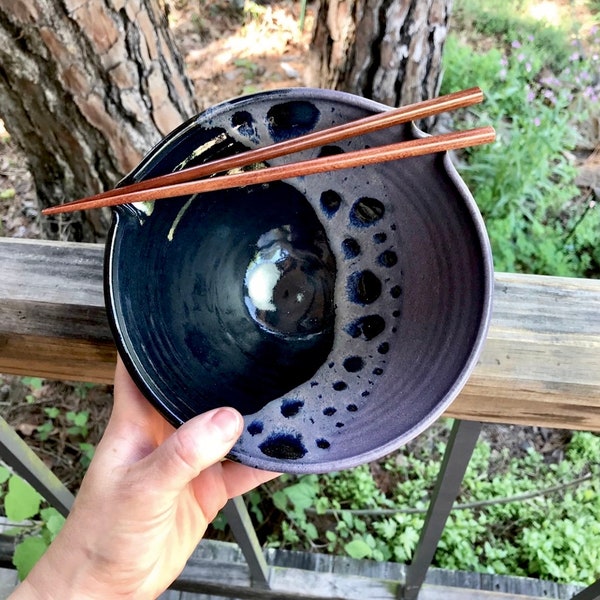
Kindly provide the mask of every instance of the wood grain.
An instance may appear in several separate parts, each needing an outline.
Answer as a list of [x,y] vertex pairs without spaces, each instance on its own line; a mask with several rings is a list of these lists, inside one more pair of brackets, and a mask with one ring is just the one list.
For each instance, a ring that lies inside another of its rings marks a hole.
[[[249,569],[237,544],[212,540],[202,540],[190,558],[186,566],[169,591],[160,596],[158,600],[215,600],[219,598],[281,600],[396,600],[398,590],[403,586],[406,568],[404,564],[353,559],[346,557],[304,552],[269,549],[264,552],[268,567],[270,590],[257,589],[251,587]],[[546,599],[566,600],[581,590],[581,586],[560,584],[528,578],[444,570],[431,567],[419,596],[419,600],[523,600]],[[10,567],[15,539],[0,535],[0,566]]]
[[[600,431],[600,281],[497,273],[496,278],[493,315],[488,338],[479,362],[463,391],[447,412],[449,416],[473,420]],[[97,245],[0,239],[0,373],[14,373],[62,379],[108,383],[112,381],[116,353],[106,320],[102,283],[104,247]]]

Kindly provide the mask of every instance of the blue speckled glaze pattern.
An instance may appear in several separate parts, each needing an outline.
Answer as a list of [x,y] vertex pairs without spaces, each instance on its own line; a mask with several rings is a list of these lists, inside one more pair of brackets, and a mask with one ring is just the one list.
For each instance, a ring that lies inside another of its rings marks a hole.
[[[156,202],[150,214],[135,206],[118,207],[106,254],[106,294],[109,317],[120,352],[128,368],[151,402],[176,426],[202,411],[224,404],[235,406],[245,415],[244,433],[230,454],[233,459],[252,466],[279,471],[305,473],[347,468],[375,459],[404,444],[438,418],[466,382],[483,344],[490,315],[493,274],[488,240],[476,204],[444,153],[221,192]],[[122,183],[129,183],[249,149],[278,142],[385,110],[382,105],[347,94],[314,89],[289,89],[253,95],[217,105],[189,121],[162,141]],[[386,144],[420,135],[409,124],[270,161],[274,165]],[[249,300],[254,275],[260,281],[279,278],[272,298]]]

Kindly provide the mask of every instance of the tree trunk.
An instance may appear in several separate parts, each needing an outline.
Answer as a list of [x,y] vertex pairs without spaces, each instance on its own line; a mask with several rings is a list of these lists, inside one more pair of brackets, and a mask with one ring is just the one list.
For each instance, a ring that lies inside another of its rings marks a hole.
[[439,90],[442,51],[447,32],[452,0],[322,0],[314,29],[311,71],[313,85],[347,91],[393,106],[415,102],[436,96]]
[[[41,208],[98,192],[113,186],[123,174],[129,171],[154,144],[196,110],[192,85],[184,74],[182,61],[169,31],[165,15],[154,0],[12,0],[0,0],[0,116],[12,138],[24,152],[32,172]],[[109,223],[105,213],[93,211],[89,214],[76,213],[65,219],[43,220],[42,227],[47,237],[88,241],[102,239]]]

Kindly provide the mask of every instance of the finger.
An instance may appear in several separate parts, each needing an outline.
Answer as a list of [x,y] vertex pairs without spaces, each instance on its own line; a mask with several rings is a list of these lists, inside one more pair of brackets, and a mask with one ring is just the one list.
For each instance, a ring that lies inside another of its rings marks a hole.
[[231,408],[224,407],[213,410],[191,419],[174,432],[157,448],[149,455],[135,465],[135,471],[146,489],[153,489],[159,493],[176,495],[205,469],[222,460],[229,451],[239,436],[243,425],[243,420],[239,412]]
[[148,455],[172,433],[173,428],[152,406],[139,390],[127,372],[119,356],[115,372],[114,403],[109,422],[95,454],[94,466],[101,464],[104,471],[107,472],[120,465],[132,464]]
[[228,496],[230,498],[241,495],[253,489],[266,482],[279,477],[282,473],[262,470],[250,467],[231,461],[225,461],[222,466],[223,476]]
[[113,413],[111,417],[119,421],[136,421],[143,424],[148,421],[153,421],[156,417],[158,413],[138,388],[128,372],[121,358],[118,355],[115,373],[114,384],[115,388]]

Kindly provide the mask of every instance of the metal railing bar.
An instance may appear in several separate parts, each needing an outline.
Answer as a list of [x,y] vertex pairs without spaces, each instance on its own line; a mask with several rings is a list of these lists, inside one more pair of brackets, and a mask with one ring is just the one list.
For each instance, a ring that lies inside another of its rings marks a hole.
[[14,472],[25,480],[55,508],[66,517],[72,507],[74,496],[4,419],[0,416],[0,457]]
[[456,420],[453,425],[435,486],[432,495],[422,531],[412,561],[407,570],[405,585],[399,589],[399,597],[403,600],[416,600],[432,561],[448,517],[458,494],[463,479],[482,427],[482,423],[475,421]]
[[253,587],[261,589],[269,589],[270,587],[268,580],[269,569],[246,506],[241,496],[230,499],[222,510],[232,531],[233,535],[243,554],[249,567],[251,579]]

